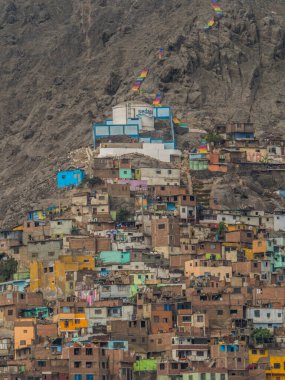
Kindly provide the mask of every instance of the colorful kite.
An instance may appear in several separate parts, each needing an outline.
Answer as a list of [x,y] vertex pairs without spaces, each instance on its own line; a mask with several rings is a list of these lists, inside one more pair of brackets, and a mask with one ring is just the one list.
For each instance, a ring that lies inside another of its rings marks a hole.
[[160,60],[163,59],[164,55],[164,48],[159,48],[159,58]]
[[149,72],[150,71],[146,68],[142,70],[136,80],[133,86],[132,85],[132,90],[137,92],[140,91],[140,88],[143,82],[147,76]]
[[161,104],[162,97],[160,93],[158,93],[153,101],[153,105],[158,106],[162,105]]
[[[223,15],[223,12],[219,4],[219,0],[211,0],[211,5],[216,14],[216,19],[220,19]],[[214,18],[210,20],[209,20],[207,24],[204,28],[205,31],[208,31],[213,28],[216,24],[217,23],[215,19]]]

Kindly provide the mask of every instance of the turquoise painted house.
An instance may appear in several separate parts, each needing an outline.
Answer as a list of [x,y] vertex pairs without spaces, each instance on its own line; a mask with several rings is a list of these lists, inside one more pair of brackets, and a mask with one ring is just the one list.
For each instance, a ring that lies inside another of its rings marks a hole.
[[57,174],[57,187],[60,188],[75,186],[79,186],[84,180],[85,178],[85,174],[84,170],[78,169],[74,170],[71,170],[59,172]]
[[128,168],[120,168],[119,171],[119,178],[122,179],[133,179],[132,169]]
[[106,251],[101,251],[99,255],[98,260],[99,261],[103,264],[126,264],[130,263],[130,252],[107,251]]

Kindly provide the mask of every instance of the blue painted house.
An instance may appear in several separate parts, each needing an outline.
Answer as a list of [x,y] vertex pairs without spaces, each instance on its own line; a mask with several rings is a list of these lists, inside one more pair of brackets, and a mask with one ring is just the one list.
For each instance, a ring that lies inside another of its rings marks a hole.
[[[112,108],[113,118],[99,124],[96,123],[92,125],[94,147],[96,147],[96,143],[98,139],[106,138],[110,138],[114,136],[127,136],[136,139],[140,142],[156,143],[160,142],[164,145],[166,149],[175,149],[175,138],[172,114],[170,107],[163,106],[155,107],[147,103],[131,101],[119,104]],[[162,139],[154,139],[150,136],[146,136],[140,132],[153,131],[154,129],[154,124],[156,120],[164,120],[169,122],[172,137],[170,141],[165,141]]]
[[57,187],[60,188],[75,186],[79,186],[82,183],[86,176],[84,170],[78,169],[74,169],[76,170],[71,170],[59,172],[57,174]]

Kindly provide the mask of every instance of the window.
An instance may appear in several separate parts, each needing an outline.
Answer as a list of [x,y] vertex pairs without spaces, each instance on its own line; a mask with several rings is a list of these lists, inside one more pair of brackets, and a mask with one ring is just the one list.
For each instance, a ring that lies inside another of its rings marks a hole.
[[200,323],[204,321],[204,316],[202,315],[198,315],[197,318],[197,322],[201,322]]
[[160,344],[162,344],[162,339],[158,339],[157,343]]
[[281,318],[282,314],[280,313],[278,313],[278,318]]
[[100,309],[95,309],[94,314],[98,315],[102,314],[102,310]]
[[220,379],[222,380],[226,380],[226,375],[225,374],[221,374]]
[[86,355],[88,356],[93,355],[93,349],[91,348],[86,348]]
[[79,319],[75,319],[75,324],[80,324],[80,320]]
[[92,368],[92,364],[94,363],[90,362],[86,362],[86,368]]
[[79,348],[74,348],[74,355],[80,355],[81,351],[81,349]]
[[280,367],[280,363],[274,363],[274,369],[280,369],[281,365]]
[[46,361],[39,361],[37,362],[38,366],[39,367],[46,367]]
[[165,224],[159,224],[158,227],[158,229],[165,229]]
[[154,316],[154,321],[155,323],[159,323],[160,319],[159,316]]
[[10,309],[8,311],[8,316],[12,316],[13,315],[13,311],[14,310]]
[[178,363],[172,363],[171,366],[172,369],[178,369]]
[[23,333],[26,334],[27,334],[28,331],[27,330],[23,330]]
[[78,313],[84,313],[84,308],[82,307],[78,307],[77,310]]
[[270,318],[271,316],[271,314],[269,313],[267,313],[267,318]]
[[257,354],[257,350],[255,349],[253,349],[252,352],[253,355],[256,355]]
[[81,362],[77,361],[75,361],[74,364],[74,368],[80,368],[81,366]]
[[161,174],[161,170],[156,170],[156,174]]
[[160,363],[160,370],[164,370],[165,368],[165,364],[164,363]]
[[260,316],[260,310],[254,310],[254,317],[255,317],[259,318]]
[[201,357],[204,356],[204,352],[202,351],[197,351],[197,356]]
[[216,378],[215,373],[211,373],[211,375],[210,380],[215,380]]
[[190,316],[183,316],[182,319],[183,322],[191,322],[192,321],[192,317]]
[[20,345],[26,345],[26,340],[20,340]]
[[49,272],[52,273],[54,271],[53,267],[49,267]]
[[223,315],[223,310],[217,310],[217,315]]
[[94,380],[94,375],[88,374],[86,376],[86,380]]
[[206,380],[206,373],[201,373],[201,378],[200,376],[201,380]]

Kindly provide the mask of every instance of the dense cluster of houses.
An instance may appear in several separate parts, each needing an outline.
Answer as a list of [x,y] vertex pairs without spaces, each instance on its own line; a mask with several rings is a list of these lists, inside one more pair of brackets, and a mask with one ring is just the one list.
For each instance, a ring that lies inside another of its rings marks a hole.
[[256,138],[255,133],[254,124],[250,123],[230,123],[226,125],[216,125],[214,130],[209,137],[210,143],[212,143],[212,149],[206,142],[202,143],[195,151],[190,153],[189,157],[190,161],[190,167],[192,171],[208,170],[212,172],[218,172],[227,173],[230,169],[232,165],[241,165],[257,163],[281,165],[285,163],[285,146],[283,141],[271,141],[261,142]]
[[[258,161],[252,124],[235,124],[216,127],[219,138],[217,147],[202,141],[196,152],[189,153],[187,167],[183,167],[181,152],[160,142],[129,141],[125,142],[101,142],[87,169],[64,170],[57,174],[57,185],[60,195],[58,205],[30,211],[22,224],[9,231],[0,231],[0,252],[2,261],[17,260],[17,271],[5,282],[0,283],[0,379],[26,380],[132,380],[141,379],[180,380],[285,379],[285,214],[281,211],[270,213],[253,209],[225,210],[201,207],[188,181],[192,170],[220,170],[227,162]],[[284,151],[271,148],[265,154],[283,157]]]

